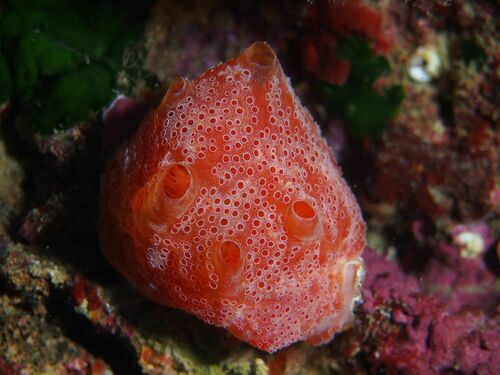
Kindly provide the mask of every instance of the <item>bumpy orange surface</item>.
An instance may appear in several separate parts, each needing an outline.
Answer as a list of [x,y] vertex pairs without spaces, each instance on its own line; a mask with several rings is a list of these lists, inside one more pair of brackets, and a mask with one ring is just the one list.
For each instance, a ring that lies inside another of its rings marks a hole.
[[365,244],[365,226],[358,206],[316,124],[295,95],[272,49],[266,43],[255,43],[239,56],[207,71],[192,81],[179,78],[171,86],[159,107],[148,116],[130,142],[116,152],[108,163],[102,183],[100,230],[102,250],[107,259],[135,286],[155,301],[188,311],[208,323],[227,328],[232,334],[261,349],[272,352],[302,339],[317,344],[328,341],[350,319],[353,302],[358,296],[362,265],[360,254]]

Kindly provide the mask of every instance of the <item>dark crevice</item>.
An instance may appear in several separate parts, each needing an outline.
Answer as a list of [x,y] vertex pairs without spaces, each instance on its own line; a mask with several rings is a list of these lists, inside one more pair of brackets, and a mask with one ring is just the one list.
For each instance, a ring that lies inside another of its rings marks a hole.
[[493,273],[498,277],[500,277],[500,258],[497,252],[497,250],[500,246],[500,242],[496,241],[498,242],[489,247],[490,248],[488,252],[486,254],[484,258],[484,261],[489,270]]
[[3,274],[0,274],[0,296],[5,295],[7,295],[9,292],[9,287],[7,279],[5,278]]
[[60,327],[64,333],[66,337],[78,344],[95,357],[104,360],[115,374],[139,375],[143,375],[135,350],[131,343],[126,338],[103,331],[96,327],[87,319],[82,315],[76,313],[67,294],[64,290],[53,288],[47,301],[48,314],[50,322]]
[[450,74],[443,74],[438,84],[439,86],[439,94],[435,98],[438,108],[439,116],[445,126],[449,128],[453,128],[455,124],[454,113],[454,106],[453,97],[451,93],[453,93],[455,89],[454,77]]

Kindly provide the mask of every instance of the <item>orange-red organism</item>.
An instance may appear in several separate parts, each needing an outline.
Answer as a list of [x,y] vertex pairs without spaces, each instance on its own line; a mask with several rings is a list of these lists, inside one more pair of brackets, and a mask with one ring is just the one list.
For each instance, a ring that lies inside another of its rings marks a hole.
[[359,208],[315,122],[296,96],[271,47],[258,41],[236,57],[207,71],[194,80],[177,79],[172,84],[158,108],[149,115],[129,142],[117,151],[108,163],[102,182],[100,225],[101,248],[105,256],[130,282],[156,302],[188,311],[208,323],[224,327],[237,337],[265,351],[273,352],[301,339],[316,345],[328,341],[350,319],[353,303],[358,298],[360,280],[363,269],[360,254],[365,245],[365,227]]

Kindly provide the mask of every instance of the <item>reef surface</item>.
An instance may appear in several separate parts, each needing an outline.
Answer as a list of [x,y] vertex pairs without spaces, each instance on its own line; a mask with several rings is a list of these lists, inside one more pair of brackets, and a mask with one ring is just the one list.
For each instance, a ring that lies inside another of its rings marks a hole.
[[[126,9],[117,2],[89,2],[89,7],[73,7],[65,0],[32,3],[5,1],[0,6],[0,311],[0,374],[311,374],[377,373],[410,374],[500,374],[500,242],[500,141],[498,98],[494,88],[499,85],[498,27],[495,1],[444,1],[432,0],[252,2],[200,1],[178,2],[161,0]],[[270,356],[185,313],[154,304],[141,295],[110,267],[100,253],[97,229],[100,178],[112,150],[130,137],[149,110],[157,105],[177,73],[192,79],[208,68],[235,55],[257,40],[266,40],[275,49],[297,93],[320,125],[361,207],[368,229],[368,247],[364,252],[366,272],[362,299],[350,328],[319,348],[300,342]],[[49,15],[61,22],[48,23]]]

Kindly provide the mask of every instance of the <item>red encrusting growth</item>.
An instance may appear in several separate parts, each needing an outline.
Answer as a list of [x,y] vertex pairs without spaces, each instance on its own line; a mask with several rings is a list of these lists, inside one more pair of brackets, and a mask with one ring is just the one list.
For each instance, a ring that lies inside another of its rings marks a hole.
[[358,296],[362,267],[360,254],[365,245],[365,227],[358,206],[314,121],[295,95],[272,49],[265,43],[255,43],[239,56],[213,68],[191,81],[179,78],[172,85],[159,107],[148,116],[130,142],[117,151],[108,163],[102,183],[100,230],[102,250],[108,260],[138,288],[157,302],[191,312],[208,323],[227,328],[234,335],[261,349],[272,352],[302,339],[317,344],[328,341],[350,319],[353,302]]
[[362,0],[334,1],[321,0],[316,4],[310,7],[307,19],[311,32],[305,35],[302,45],[302,59],[306,70],[331,84],[342,85],[348,80],[352,62],[337,57],[337,45],[339,38],[353,36],[364,38],[371,43],[373,52],[377,54],[387,54],[392,49],[393,37],[389,31],[384,28],[383,19],[380,13],[364,4]]

